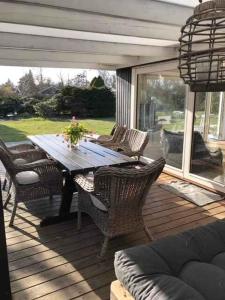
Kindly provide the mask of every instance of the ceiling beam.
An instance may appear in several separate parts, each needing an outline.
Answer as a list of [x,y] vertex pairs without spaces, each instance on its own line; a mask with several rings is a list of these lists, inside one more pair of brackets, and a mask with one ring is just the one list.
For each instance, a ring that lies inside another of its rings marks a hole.
[[141,57],[137,56],[115,55],[98,54],[76,53],[64,51],[59,52],[55,51],[23,49],[7,48],[0,48],[0,65],[15,66],[45,67],[68,68],[77,68],[100,69],[115,70],[115,69],[147,63],[164,59],[167,57]]
[[178,42],[167,40],[155,39],[130,36],[118,35],[112,34],[91,32],[66,29],[47,27],[32,25],[28,25],[9,23],[0,22],[0,32],[11,33],[23,34],[37,36],[57,37],[60,38],[75,39],[92,41],[96,41],[116,43],[138,45],[161,46],[175,46]]
[[11,59],[1,59],[0,57],[0,65],[3,66],[10,66],[25,67],[29,67],[50,68],[65,68],[80,69],[109,70],[115,70],[122,66],[114,66],[105,64],[89,63],[69,62],[52,61],[40,60],[35,60],[37,61],[31,60],[26,60],[10,58]]
[[[67,29],[79,31],[127,36],[158,39],[167,40],[176,42],[180,34],[180,27],[177,23],[176,18],[180,19],[176,10],[174,10],[176,6],[172,6],[173,10],[169,9],[167,10],[165,5],[163,10],[159,9],[157,1],[143,1],[146,3],[154,2],[153,11],[151,14],[153,21],[149,17],[149,21],[121,17],[80,11],[69,9],[63,9],[59,7],[54,7],[43,5],[26,3],[15,1],[12,2],[0,1],[0,22],[19,24],[32,25],[44,27]],[[154,18],[154,14],[161,15],[161,22],[158,17]],[[127,9],[131,6],[127,3]],[[135,6],[131,8],[135,11]],[[157,18],[159,23],[155,22]],[[88,1],[89,5],[92,1]],[[159,10],[157,14],[157,7]]]
[[0,49],[0,59],[4,59],[8,60],[12,59],[27,61],[25,60],[32,61],[37,61],[64,62],[67,64],[72,62],[77,63],[84,63],[105,64],[115,66],[126,66],[138,64],[139,58],[137,57],[128,56],[110,55],[89,54],[79,53],[64,52],[48,51],[37,50],[15,49],[7,49]]
[[82,40],[67,39],[63,38],[58,38],[39,36],[19,34],[5,33],[0,32],[0,48],[11,48],[20,49],[35,50],[33,49],[40,50],[52,51],[61,52],[70,52],[79,53],[96,54],[119,55],[140,56],[163,57],[168,58],[176,56],[176,52],[175,48],[171,47],[163,47],[151,46],[137,45],[114,43],[101,42]]
[[[14,0],[14,2],[21,3],[25,3],[45,5],[67,9],[71,9],[84,12],[108,15],[120,17],[124,17],[129,19],[133,19],[145,21],[149,21],[158,23],[171,24],[181,26],[186,19],[193,13],[193,8],[183,5],[183,1],[180,1],[180,4],[170,3],[157,0],[146,1],[134,0],[76,0]],[[197,6],[197,0],[196,3]]]

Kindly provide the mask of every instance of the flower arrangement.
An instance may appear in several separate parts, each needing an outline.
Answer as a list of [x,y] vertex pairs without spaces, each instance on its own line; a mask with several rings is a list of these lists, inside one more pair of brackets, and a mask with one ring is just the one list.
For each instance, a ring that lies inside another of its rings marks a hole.
[[63,132],[64,139],[68,142],[70,147],[72,147],[72,145],[77,145],[79,141],[83,137],[85,133],[89,133],[88,132],[83,125],[82,125],[77,121],[75,117],[73,117],[70,125],[66,127],[65,128]]

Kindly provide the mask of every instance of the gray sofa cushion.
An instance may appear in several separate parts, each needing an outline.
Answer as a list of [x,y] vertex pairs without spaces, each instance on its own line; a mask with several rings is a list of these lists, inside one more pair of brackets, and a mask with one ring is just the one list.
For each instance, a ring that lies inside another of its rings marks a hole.
[[199,292],[204,296],[204,299],[225,299],[225,271],[219,267],[216,266],[210,263],[196,262],[190,262],[183,268],[179,277],[186,283],[193,288]]
[[120,251],[115,254],[115,270],[117,278],[119,279],[135,299],[140,300],[148,299],[149,300],[196,300],[200,299],[215,300],[225,300],[225,221],[217,221],[217,222],[191,230],[175,236],[171,236],[147,245],[140,246]]

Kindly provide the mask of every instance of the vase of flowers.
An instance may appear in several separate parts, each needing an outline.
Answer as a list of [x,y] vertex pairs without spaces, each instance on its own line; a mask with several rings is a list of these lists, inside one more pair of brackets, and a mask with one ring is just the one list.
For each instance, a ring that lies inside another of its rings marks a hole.
[[75,147],[78,147],[79,143],[79,142],[86,133],[88,132],[83,125],[82,125],[77,121],[75,117],[73,117],[70,125],[64,128],[63,135],[65,140],[68,144],[68,147],[71,149]]

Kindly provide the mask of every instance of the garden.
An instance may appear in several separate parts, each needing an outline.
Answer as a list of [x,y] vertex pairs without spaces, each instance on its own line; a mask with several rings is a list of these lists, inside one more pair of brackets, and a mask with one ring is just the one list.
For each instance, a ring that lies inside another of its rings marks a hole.
[[[14,142],[27,140],[26,139],[28,135],[47,134],[58,134],[62,133],[64,128],[69,125],[71,121],[70,119],[54,118],[47,119],[43,118],[38,118],[32,117],[34,118],[24,118],[16,120],[12,120],[0,121],[0,135],[2,139],[6,142]],[[83,119],[79,122],[89,131],[95,132],[99,134],[109,134],[114,124],[114,118],[102,118],[100,119]]]
[[17,86],[14,86],[9,80],[4,84],[0,86],[0,137],[6,142],[13,142],[25,140],[28,135],[44,134],[51,133],[62,133],[63,129],[70,123],[72,116],[76,116],[84,127],[89,131],[100,134],[106,134],[110,132],[114,124],[115,110],[115,93],[112,85],[106,84],[107,80],[104,76],[94,77],[92,81],[88,83],[84,73],[78,75],[70,82],[53,84],[49,79],[45,79],[40,75],[38,79],[34,77],[31,70],[21,78]]

